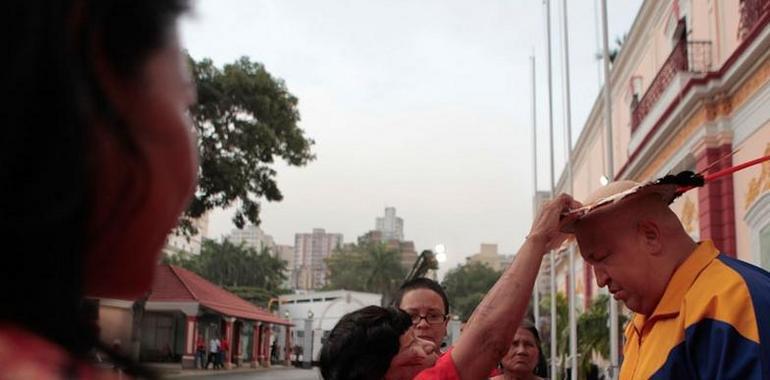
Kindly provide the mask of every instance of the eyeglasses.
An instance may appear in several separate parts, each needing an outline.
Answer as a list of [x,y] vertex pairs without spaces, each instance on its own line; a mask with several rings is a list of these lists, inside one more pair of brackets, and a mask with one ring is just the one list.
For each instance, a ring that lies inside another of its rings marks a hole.
[[410,314],[411,322],[415,325],[419,324],[423,318],[429,324],[438,324],[442,323],[446,320],[447,316],[440,314],[428,314],[424,316],[417,314]]

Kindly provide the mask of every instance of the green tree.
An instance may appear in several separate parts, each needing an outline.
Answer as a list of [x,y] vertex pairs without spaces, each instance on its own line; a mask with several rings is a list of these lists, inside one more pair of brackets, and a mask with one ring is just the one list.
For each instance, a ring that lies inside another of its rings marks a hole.
[[[592,363],[592,357],[594,352],[605,358],[609,358],[609,350],[610,344],[608,324],[609,314],[609,295],[603,294],[595,298],[592,303],[590,308],[578,318],[577,324],[578,340],[578,352],[581,353],[580,360],[580,371],[583,376],[587,373]],[[628,319],[625,315],[619,313],[618,324],[619,331],[623,331],[622,328],[626,323]]]
[[259,226],[260,200],[279,201],[283,198],[275,179],[276,172],[272,165],[278,157],[291,166],[303,166],[315,158],[310,149],[314,143],[312,139],[307,138],[297,124],[300,118],[297,107],[298,99],[288,91],[283,81],[272,76],[261,64],[243,57],[219,70],[209,58],[198,62],[189,58],[198,93],[198,101],[190,111],[197,132],[200,164],[198,188],[189,207],[180,221],[180,232],[188,235],[196,232],[191,220],[201,216],[210,209],[238,204],[238,208],[233,218],[235,225],[241,229],[248,221]]
[[339,248],[331,255],[325,259],[328,271],[328,280],[327,289],[343,289],[378,293],[383,295],[383,303],[386,305],[406,274],[400,262],[400,252],[390,249],[382,242],[363,242],[343,248]]
[[212,240],[204,240],[201,249],[200,255],[194,255],[178,254],[164,259],[165,263],[180,266],[186,268],[248,300],[265,307],[270,299],[286,292],[281,286],[282,282],[286,279],[284,272],[286,268],[286,262],[273,256],[269,249],[265,247],[258,252],[241,244],[236,245],[226,239],[222,243]]
[[[569,333],[569,307],[568,302],[564,294],[560,292],[556,294],[556,338],[557,348],[556,352],[559,362],[559,368],[563,370],[565,367],[566,356],[568,355]],[[550,336],[551,326],[550,322],[551,298],[549,294],[541,299],[540,306],[542,311],[541,318],[544,317],[549,321],[542,326],[541,336],[543,344],[543,353],[547,359],[550,359]]]
[[[577,351],[579,355],[579,378],[585,378],[590,369],[594,351],[604,358],[609,358],[609,337],[608,320],[609,316],[608,309],[609,295],[600,295],[593,300],[589,309],[580,315],[577,319]],[[556,303],[557,317],[557,354],[559,362],[559,368],[563,371],[566,367],[566,360],[569,348],[568,301],[562,293],[557,293]],[[541,335],[545,357],[550,359],[550,323],[546,323],[542,328]],[[546,296],[541,302],[541,308],[545,310],[543,316],[550,319],[550,297]],[[628,319],[622,313],[619,317],[620,332]]]
[[489,266],[479,263],[468,263],[456,267],[450,270],[443,279],[442,285],[445,289],[451,306],[450,310],[462,319],[468,319],[473,311],[501,275],[501,272],[493,270]]

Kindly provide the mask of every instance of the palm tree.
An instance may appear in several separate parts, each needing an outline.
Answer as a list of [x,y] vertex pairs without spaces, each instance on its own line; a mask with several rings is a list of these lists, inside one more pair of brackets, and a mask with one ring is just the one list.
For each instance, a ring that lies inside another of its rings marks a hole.
[[[557,348],[556,352],[558,359],[558,367],[563,370],[565,367],[566,359],[568,354],[569,332],[569,308],[567,300],[563,293],[556,293],[556,321],[557,329],[556,333],[557,341]],[[543,353],[548,361],[550,358],[550,332],[551,326],[549,322],[542,328],[541,335],[543,343]],[[551,307],[550,294],[541,300],[540,304],[544,314],[549,320],[550,317],[550,305]],[[552,378],[558,378],[557,376],[551,375]]]
[[[598,296],[592,303],[591,307],[579,317],[577,322],[578,340],[578,350],[581,354],[580,359],[580,370],[582,379],[588,372],[592,363],[592,357],[594,352],[598,354],[603,358],[608,358],[610,345],[609,336],[609,330],[607,326],[608,316],[609,295],[604,294]],[[620,314],[619,319],[619,327],[623,327],[628,319],[625,315]]]
[[396,281],[404,277],[405,271],[400,263],[399,252],[387,248],[384,243],[372,243],[365,247],[369,262],[366,275],[366,287],[373,292],[383,294],[383,304],[387,304],[397,285]]
[[383,304],[387,304],[390,297],[406,274],[400,263],[399,252],[389,248],[382,242],[367,242],[338,249],[329,257],[325,259],[328,271],[328,280],[327,289],[343,289],[378,293],[383,295]]

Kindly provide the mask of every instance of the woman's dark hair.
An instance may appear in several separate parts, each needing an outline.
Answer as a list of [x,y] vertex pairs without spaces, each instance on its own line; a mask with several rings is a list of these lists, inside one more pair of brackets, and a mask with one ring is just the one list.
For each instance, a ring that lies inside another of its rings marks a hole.
[[399,339],[409,328],[412,324],[409,315],[402,311],[394,308],[384,308],[376,306],[369,306],[347,314],[334,327],[321,348],[320,365],[323,380],[379,380],[384,377],[394,356],[399,352],[400,343]]
[[[124,123],[97,81],[93,63],[97,49],[112,70],[122,79],[134,79],[151,53],[164,45],[177,17],[187,9],[187,0],[12,0],[0,4],[0,45],[4,47],[0,84],[5,99],[0,108],[0,125],[3,129],[0,147],[0,182],[4,190],[0,200],[0,227],[7,245],[19,247],[17,252],[6,252],[0,276],[0,322],[12,323],[35,333],[59,345],[78,358],[83,358],[94,348],[110,349],[99,341],[94,319],[95,307],[84,302],[84,258],[89,246],[88,223],[94,209],[94,145],[91,139],[97,120],[105,121],[103,126],[130,154],[139,155]],[[131,364],[126,359],[115,355],[113,361]]]
[[447,295],[442,286],[437,282],[431,279],[422,277],[418,277],[404,283],[398,290],[393,299],[394,299],[393,303],[395,307],[400,308],[403,297],[408,291],[419,289],[425,289],[430,290],[438,294],[441,298],[444,304],[444,314],[449,315],[449,303]]

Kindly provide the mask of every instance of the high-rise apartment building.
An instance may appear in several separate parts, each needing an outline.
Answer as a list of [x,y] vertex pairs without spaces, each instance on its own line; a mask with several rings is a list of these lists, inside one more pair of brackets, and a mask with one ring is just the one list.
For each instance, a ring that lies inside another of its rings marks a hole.
[[286,269],[284,272],[286,279],[282,284],[282,287],[287,288],[291,288],[292,284],[291,280],[294,267],[294,247],[289,245],[276,244],[274,251],[274,256],[282,261],[286,262]]
[[404,241],[403,225],[404,223],[402,218],[396,216],[396,209],[392,207],[385,208],[385,213],[384,217],[376,217],[375,230],[381,232],[383,241],[393,240]]
[[418,255],[415,249],[415,246],[413,241],[400,240],[394,239],[385,240],[381,231],[374,231],[370,231],[358,238],[358,243],[361,244],[372,242],[384,243],[387,248],[399,252],[400,262],[403,268],[407,271],[411,269],[417,259]]
[[194,235],[190,236],[186,236],[180,233],[176,229],[169,234],[167,238],[166,245],[163,250],[166,255],[174,255],[179,254],[196,255],[200,254],[202,244],[203,240],[207,238],[208,234],[208,214],[204,214],[200,218],[192,220],[192,223],[198,232]]
[[343,241],[343,235],[338,233],[326,233],[324,229],[317,228],[311,233],[299,233],[295,235],[294,258],[294,270],[292,276],[292,285],[297,289],[320,289],[326,285],[327,268],[324,259],[332,254],[335,249],[342,245]]
[[252,248],[259,252],[262,248],[267,248],[271,250],[273,255],[276,255],[275,249],[276,245],[272,236],[263,232],[260,227],[253,225],[249,225],[241,229],[233,229],[230,234],[225,238],[229,241],[237,245],[242,243],[247,247]]

